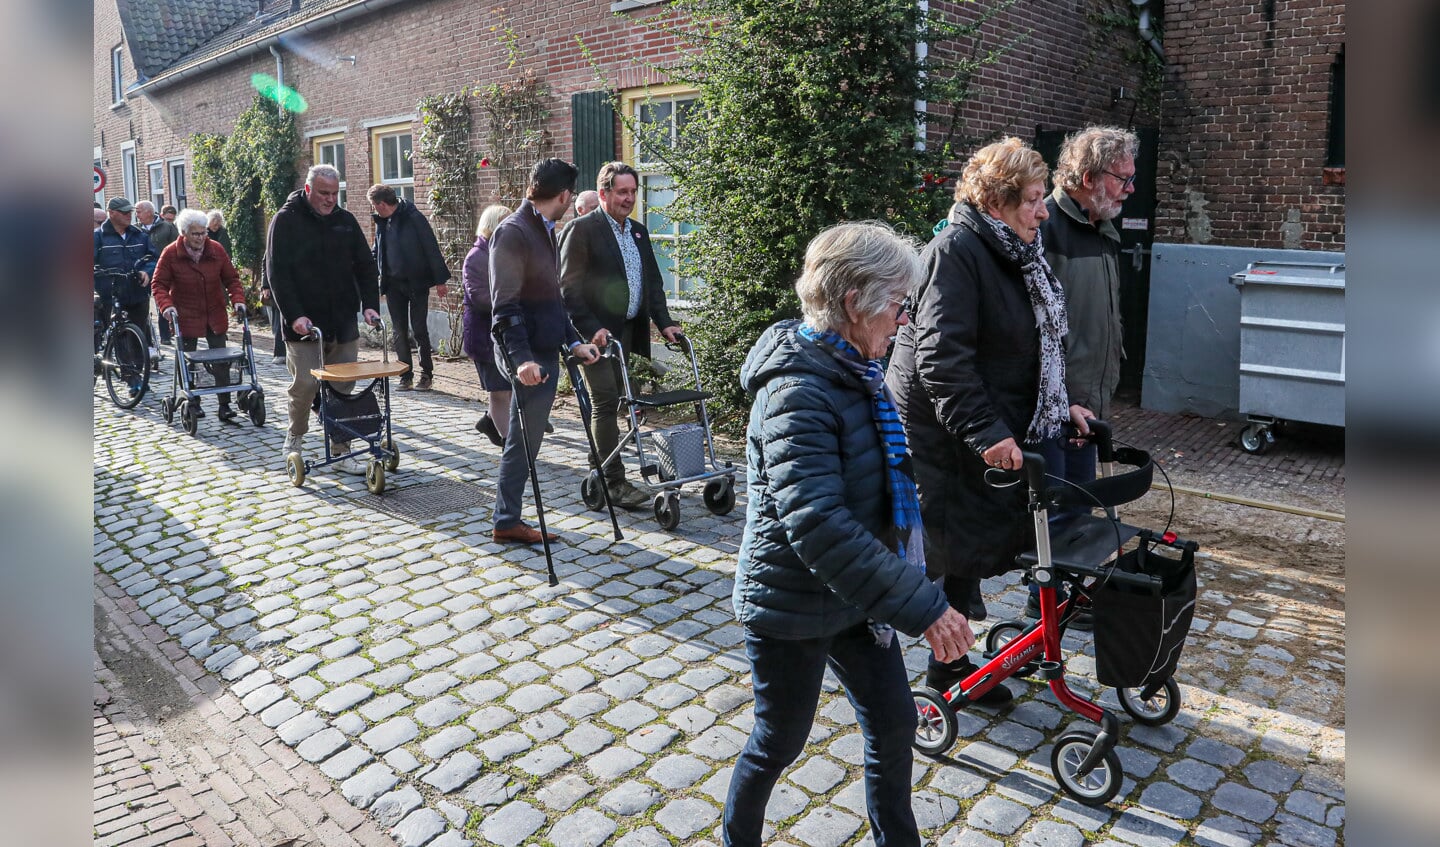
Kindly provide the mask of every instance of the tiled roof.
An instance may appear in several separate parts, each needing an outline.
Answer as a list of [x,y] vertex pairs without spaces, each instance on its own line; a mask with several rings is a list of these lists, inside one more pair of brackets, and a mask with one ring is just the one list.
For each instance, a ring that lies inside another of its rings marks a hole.
[[145,78],[153,77],[238,22],[253,17],[258,7],[257,0],[117,0],[122,24],[134,64]]
[[292,13],[290,0],[265,0],[266,11],[257,19],[258,0],[118,0],[121,17],[136,65],[147,78],[224,54],[247,43],[283,30],[296,23],[320,14],[363,2],[359,0],[301,0],[298,12]]

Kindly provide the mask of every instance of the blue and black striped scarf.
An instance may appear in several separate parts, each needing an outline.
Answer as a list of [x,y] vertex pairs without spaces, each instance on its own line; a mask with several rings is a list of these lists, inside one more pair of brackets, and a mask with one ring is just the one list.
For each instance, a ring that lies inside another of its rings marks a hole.
[[892,518],[897,544],[896,553],[921,571],[925,569],[923,530],[911,459],[903,426],[884,380],[884,372],[880,361],[864,359],[857,349],[833,330],[819,331],[805,323],[797,330],[801,336],[815,343],[861,381],[870,395],[872,414],[886,457],[892,508]]

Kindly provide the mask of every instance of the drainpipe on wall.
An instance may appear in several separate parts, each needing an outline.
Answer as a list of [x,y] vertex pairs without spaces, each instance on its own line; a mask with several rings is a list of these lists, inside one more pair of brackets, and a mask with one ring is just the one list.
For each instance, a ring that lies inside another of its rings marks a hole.
[[[924,99],[917,98],[914,103],[916,114],[916,134],[915,149],[921,151],[926,150],[926,137],[928,128],[925,116],[928,110],[928,102]],[[923,65],[928,59],[928,43],[917,39],[915,50],[916,60]],[[923,17],[929,13],[929,0],[918,0],[918,9],[923,27]],[[922,70],[921,75],[922,81],[929,75]]]
[[[275,45],[270,45],[269,52],[275,57],[276,67],[276,76],[279,90],[283,91],[285,83],[284,78],[284,64],[282,55]],[[282,96],[277,96],[277,114],[283,119],[285,111],[284,103],[286,99]]]
[[1162,45],[1157,34],[1152,27],[1152,13],[1149,7],[1153,0],[1131,0],[1138,10],[1137,35],[1157,56],[1163,63],[1165,58]]

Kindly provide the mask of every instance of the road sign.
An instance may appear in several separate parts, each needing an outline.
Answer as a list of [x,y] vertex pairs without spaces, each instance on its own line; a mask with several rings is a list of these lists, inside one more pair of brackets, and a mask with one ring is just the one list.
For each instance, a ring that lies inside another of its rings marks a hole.
[[96,165],[93,169],[93,192],[97,194],[103,191],[107,181],[106,173],[100,166]]

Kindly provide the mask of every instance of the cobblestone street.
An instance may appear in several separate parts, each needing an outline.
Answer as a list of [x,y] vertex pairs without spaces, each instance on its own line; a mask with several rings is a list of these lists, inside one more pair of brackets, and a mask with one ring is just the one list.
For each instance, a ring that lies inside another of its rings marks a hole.
[[[396,393],[393,418],[403,457],[383,496],[368,494],[362,478],[318,468],[300,489],[288,483],[281,464],[286,373],[256,344],[271,419],[265,428],[219,423],[212,398],[196,438],[164,422],[154,394],[129,413],[95,395],[96,843],[105,847],[200,844],[560,847],[714,845],[731,768],[752,722],[748,667],[729,601],[746,500],[742,468],[736,511],[720,518],[706,511],[697,488],[683,494],[679,529],[660,532],[649,510],[618,514],[626,540],[613,542],[608,515],[587,510],[578,493],[586,436],[569,412],[557,415],[539,462],[560,585],[548,587],[540,548],[498,546],[489,539],[498,451],[472,429],[479,405],[441,392]],[[1038,683],[1010,679],[1013,705],[960,713],[960,738],[945,758],[915,757],[913,804],[927,842],[941,847],[1163,845],[1330,847],[1344,842],[1344,572],[1312,570],[1304,550],[1343,551],[1343,524],[1263,512],[1275,525],[1251,531],[1259,511],[1180,496],[1175,528],[1204,544],[1199,611],[1178,673],[1186,706],[1172,725],[1150,729],[1129,720],[1108,688],[1099,697],[1123,722],[1118,752],[1127,776],[1119,797],[1101,809],[1066,800],[1050,773],[1050,743],[1076,720]],[[767,844],[819,847],[870,843],[861,778],[862,743],[851,707],[831,681],[805,753],[781,782],[767,811]],[[1343,512],[1343,463],[1300,452],[1234,457],[1195,433],[1209,454],[1177,446],[1152,416],[1130,409],[1116,427],[1176,466],[1176,483],[1201,487],[1247,476],[1246,496]],[[1018,573],[984,583],[990,623],[1020,616],[1025,597]],[[1069,680],[1080,691],[1096,691],[1089,633],[1067,635]],[[1152,493],[1137,512],[1163,521],[1170,499]],[[1264,549],[1217,540],[1246,534],[1278,540]],[[927,654],[911,639],[906,661],[918,680]],[[317,426],[306,438],[310,457],[322,443]]]

